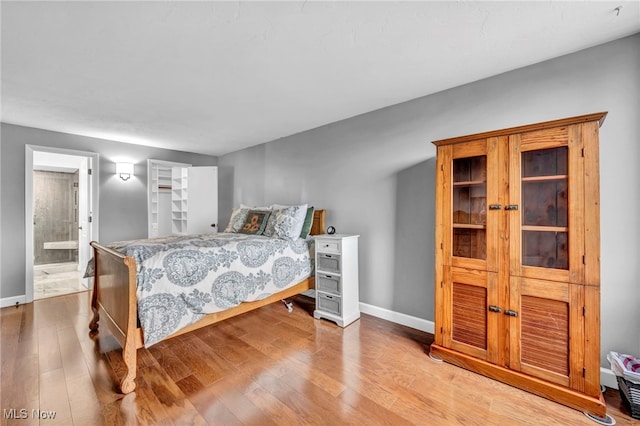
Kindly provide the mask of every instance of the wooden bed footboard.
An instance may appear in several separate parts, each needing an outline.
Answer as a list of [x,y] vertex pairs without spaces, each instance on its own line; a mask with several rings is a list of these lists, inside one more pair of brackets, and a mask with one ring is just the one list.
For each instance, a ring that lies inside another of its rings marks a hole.
[[[101,245],[95,241],[90,243],[94,252],[94,284],[91,303],[93,317],[89,325],[92,336],[98,332],[98,322],[107,328],[122,347],[122,354],[126,369],[125,375],[120,379],[120,389],[122,393],[131,393],[135,388],[135,383],[137,364],[137,349],[144,346],[142,329],[137,326],[136,267],[136,263],[133,258]],[[227,310],[207,315],[195,323],[179,331],[166,338],[171,338],[253,310],[266,305],[301,293],[307,290],[315,288],[315,281],[313,276],[289,288],[261,300],[246,302]],[[325,228],[325,210],[315,210],[311,235],[321,234]]]
[[97,333],[99,321],[106,326],[123,349],[122,355],[127,371],[125,375],[120,382],[120,388],[123,393],[129,393],[135,389],[136,365],[136,349],[142,346],[142,341],[135,342],[138,334],[137,329],[136,267],[135,259],[103,246],[95,242],[90,242],[94,252],[94,285],[91,303],[93,314],[89,327],[92,333]]

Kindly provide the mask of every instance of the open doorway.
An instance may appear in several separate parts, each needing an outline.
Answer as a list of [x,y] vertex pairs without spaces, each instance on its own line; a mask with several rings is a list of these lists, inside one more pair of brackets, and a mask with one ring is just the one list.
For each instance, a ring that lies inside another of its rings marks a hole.
[[[38,160],[44,153],[36,152],[34,158],[33,182],[34,206],[33,222],[34,232],[34,299],[38,299],[87,290],[83,283],[79,268],[78,254],[79,250],[79,173],[80,165],[69,167],[51,166]],[[65,156],[80,162],[82,157]],[[61,163],[63,159],[56,159],[56,163]]]
[[92,280],[83,278],[85,268],[91,253],[89,243],[92,239],[97,239],[97,179],[93,179],[98,161],[98,155],[94,153],[35,146],[26,146],[25,205],[26,235],[26,301],[61,295],[91,289]]

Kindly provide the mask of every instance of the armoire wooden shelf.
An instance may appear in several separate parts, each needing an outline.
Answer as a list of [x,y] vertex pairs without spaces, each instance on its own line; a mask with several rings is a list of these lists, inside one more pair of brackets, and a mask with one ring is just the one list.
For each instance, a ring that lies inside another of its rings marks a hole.
[[606,407],[600,391],[600,296],[598,131],[607,113],[603,112],[437,141],[436,202],[435,334],[430,355],[599,417],[606,417]]

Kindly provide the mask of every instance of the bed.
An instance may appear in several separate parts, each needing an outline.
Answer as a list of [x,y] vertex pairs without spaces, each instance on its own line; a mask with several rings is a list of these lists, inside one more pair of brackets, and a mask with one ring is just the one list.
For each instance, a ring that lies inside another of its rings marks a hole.
[[[149,323],[140,320],[138,293],[138,273],[143,274],[148,272],[141,269],[134,258],[112,248],[101,245],[95,241],[90,243],[93,248],[93,268],[94,284],[91,302],[93,317],[89,325],[91,336],[98,334],[98,322],[102,326],[106,326],[122,348],[122,355],[126,370],[119,383],[121,392],[125,394],[132,392],[135,388],[137,361],[137,349],[145,346],[144,328],[139,325]],[[162,340],[174,337],[256,309],[271,303],[285,299],[316,287],[312,273],[307,277],[267,296],[261,293],[258,300],[240,303],[236,306],[213,313],[199,315],[194,322],[163,337]],[[309,235],[323,234],[325,227],[325,210],[315,210]]]

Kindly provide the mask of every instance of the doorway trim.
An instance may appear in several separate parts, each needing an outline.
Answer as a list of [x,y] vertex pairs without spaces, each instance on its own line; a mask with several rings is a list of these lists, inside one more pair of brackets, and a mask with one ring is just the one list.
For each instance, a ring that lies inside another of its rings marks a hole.
[[[87,158],[88,168],[92,169],[92,173],[91,184],[88,189],[89,195],[91,201],[89,207],[92,220],[89,223],[88,235],[90,240],[98,240],[98,224],[99,176],[99,153],[91,152],[27,144],[25,147],[25,303],[33,302],[34,284],[33,270],[34,266],[34,252],[33,241],[34,235],[33,216],[34,212],[33,207],[33,178],[34,156],[34,152],[44,152],[56,154],[63,154]],[[90,290],[93,284],[90,279],[88,283]]]

